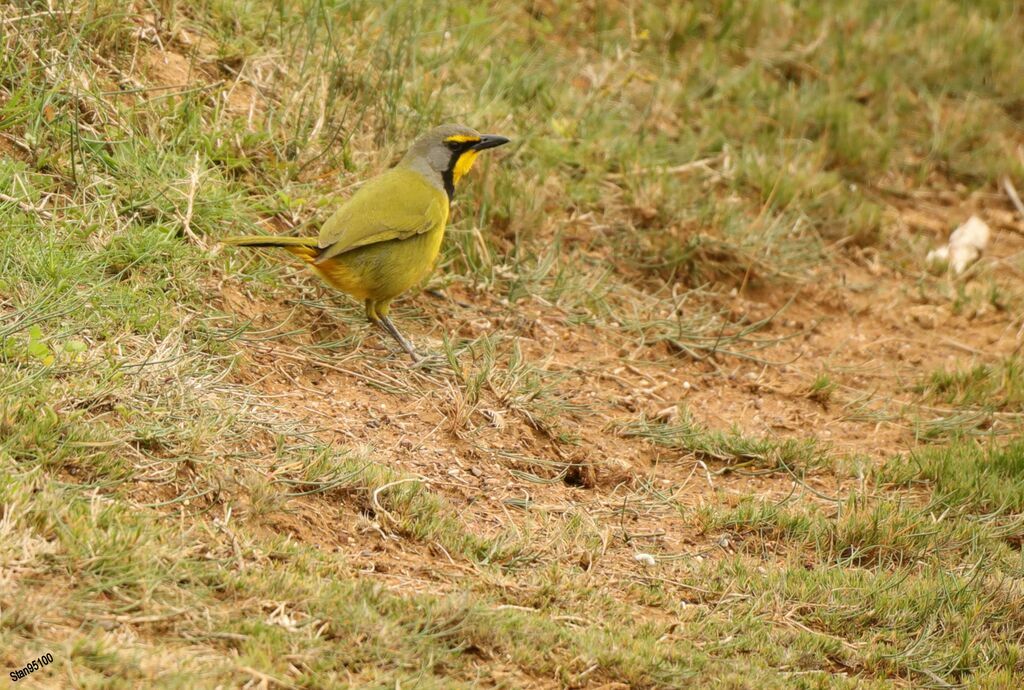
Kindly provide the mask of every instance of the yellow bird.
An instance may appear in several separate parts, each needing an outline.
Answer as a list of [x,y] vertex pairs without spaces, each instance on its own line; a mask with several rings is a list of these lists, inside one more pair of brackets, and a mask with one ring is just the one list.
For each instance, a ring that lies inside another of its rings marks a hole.
[[223,243],[236,246],[279,247],[302,259],[330,285],[364,302],[368,319],[386,330],[416,362],[420,360],[414,348],[400,333],[388,316],[391,301],[429,275],[438,256],[449,214],[455,186],[471,168],[479,152],[508,143],[510,139],[494,135],[483,135],[466,126],[447,124],[432,129],[416,141],[396,166],[368,181],[325,222],[318,237],[239,236],[226,238]]

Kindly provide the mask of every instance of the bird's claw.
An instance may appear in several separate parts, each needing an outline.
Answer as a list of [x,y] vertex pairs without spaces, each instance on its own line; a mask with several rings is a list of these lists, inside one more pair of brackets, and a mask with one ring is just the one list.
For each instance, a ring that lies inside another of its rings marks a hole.
[[421,355],[417,354],[413,361],[409,366],[410,369],[417,370],[439,370],[445,366],[447,359],[436,353],[430,353],[426,355]]

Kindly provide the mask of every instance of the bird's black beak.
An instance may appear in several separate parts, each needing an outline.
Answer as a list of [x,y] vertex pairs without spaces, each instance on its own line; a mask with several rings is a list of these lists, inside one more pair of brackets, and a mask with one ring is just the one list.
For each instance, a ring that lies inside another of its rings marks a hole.
[[506,137],[494,135],[482,135],[480,141],[473,145],[472,149],[476,151],[480,151],[500,146],[510,142],[510,140]]

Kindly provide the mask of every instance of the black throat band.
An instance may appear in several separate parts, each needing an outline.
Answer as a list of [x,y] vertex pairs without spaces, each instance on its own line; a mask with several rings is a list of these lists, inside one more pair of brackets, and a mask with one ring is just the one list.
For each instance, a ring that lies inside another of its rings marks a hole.
[[441,173],[445,191],[448,197],[449,203],[453,200],[454,192],[454,169],[463,152],[461,149],[453,151],[446,170]]

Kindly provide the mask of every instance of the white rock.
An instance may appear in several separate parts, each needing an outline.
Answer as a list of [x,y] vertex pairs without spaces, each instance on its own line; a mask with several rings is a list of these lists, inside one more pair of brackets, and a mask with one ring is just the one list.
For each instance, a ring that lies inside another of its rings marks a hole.
[[950,237],[950,247],[967,246],[972,246],[983,252],[987,246],[991,235],[991,231],[988,225],[981,219],[976,216],[971,216],[967,221],[953,232]]
[[976,247],[970,246],[950,247],[950,254],[949,265],[957,275],[962,273],[968,266],[976,261],[981,256],[981,252]]
[[931,266],[937,266],[944,267],[944,265],[948,265],[949,257],[949,245],[945,245],[930,251],[929,252],[926,257],[926,262]]
[[979,259],[990,241],[991,231],[988,225],[981,219],[976,216],[971,216],[967,221],[956,229],[951,235],[947,245],[931,251],[927,254],[926,261],[931,268],[941,268],[944,264],[956,274],[962,273],[966,268]]
[[656,420],[661,421],[667,424],[673,424],[679,419],[680,413],[677,405],[673,405],[656,412],[654,416]]
[[656,565],[656,560],[654,556],[650,554],[644,553],[636,553],[633,558],[638,562],[647,567],[652,567]]

